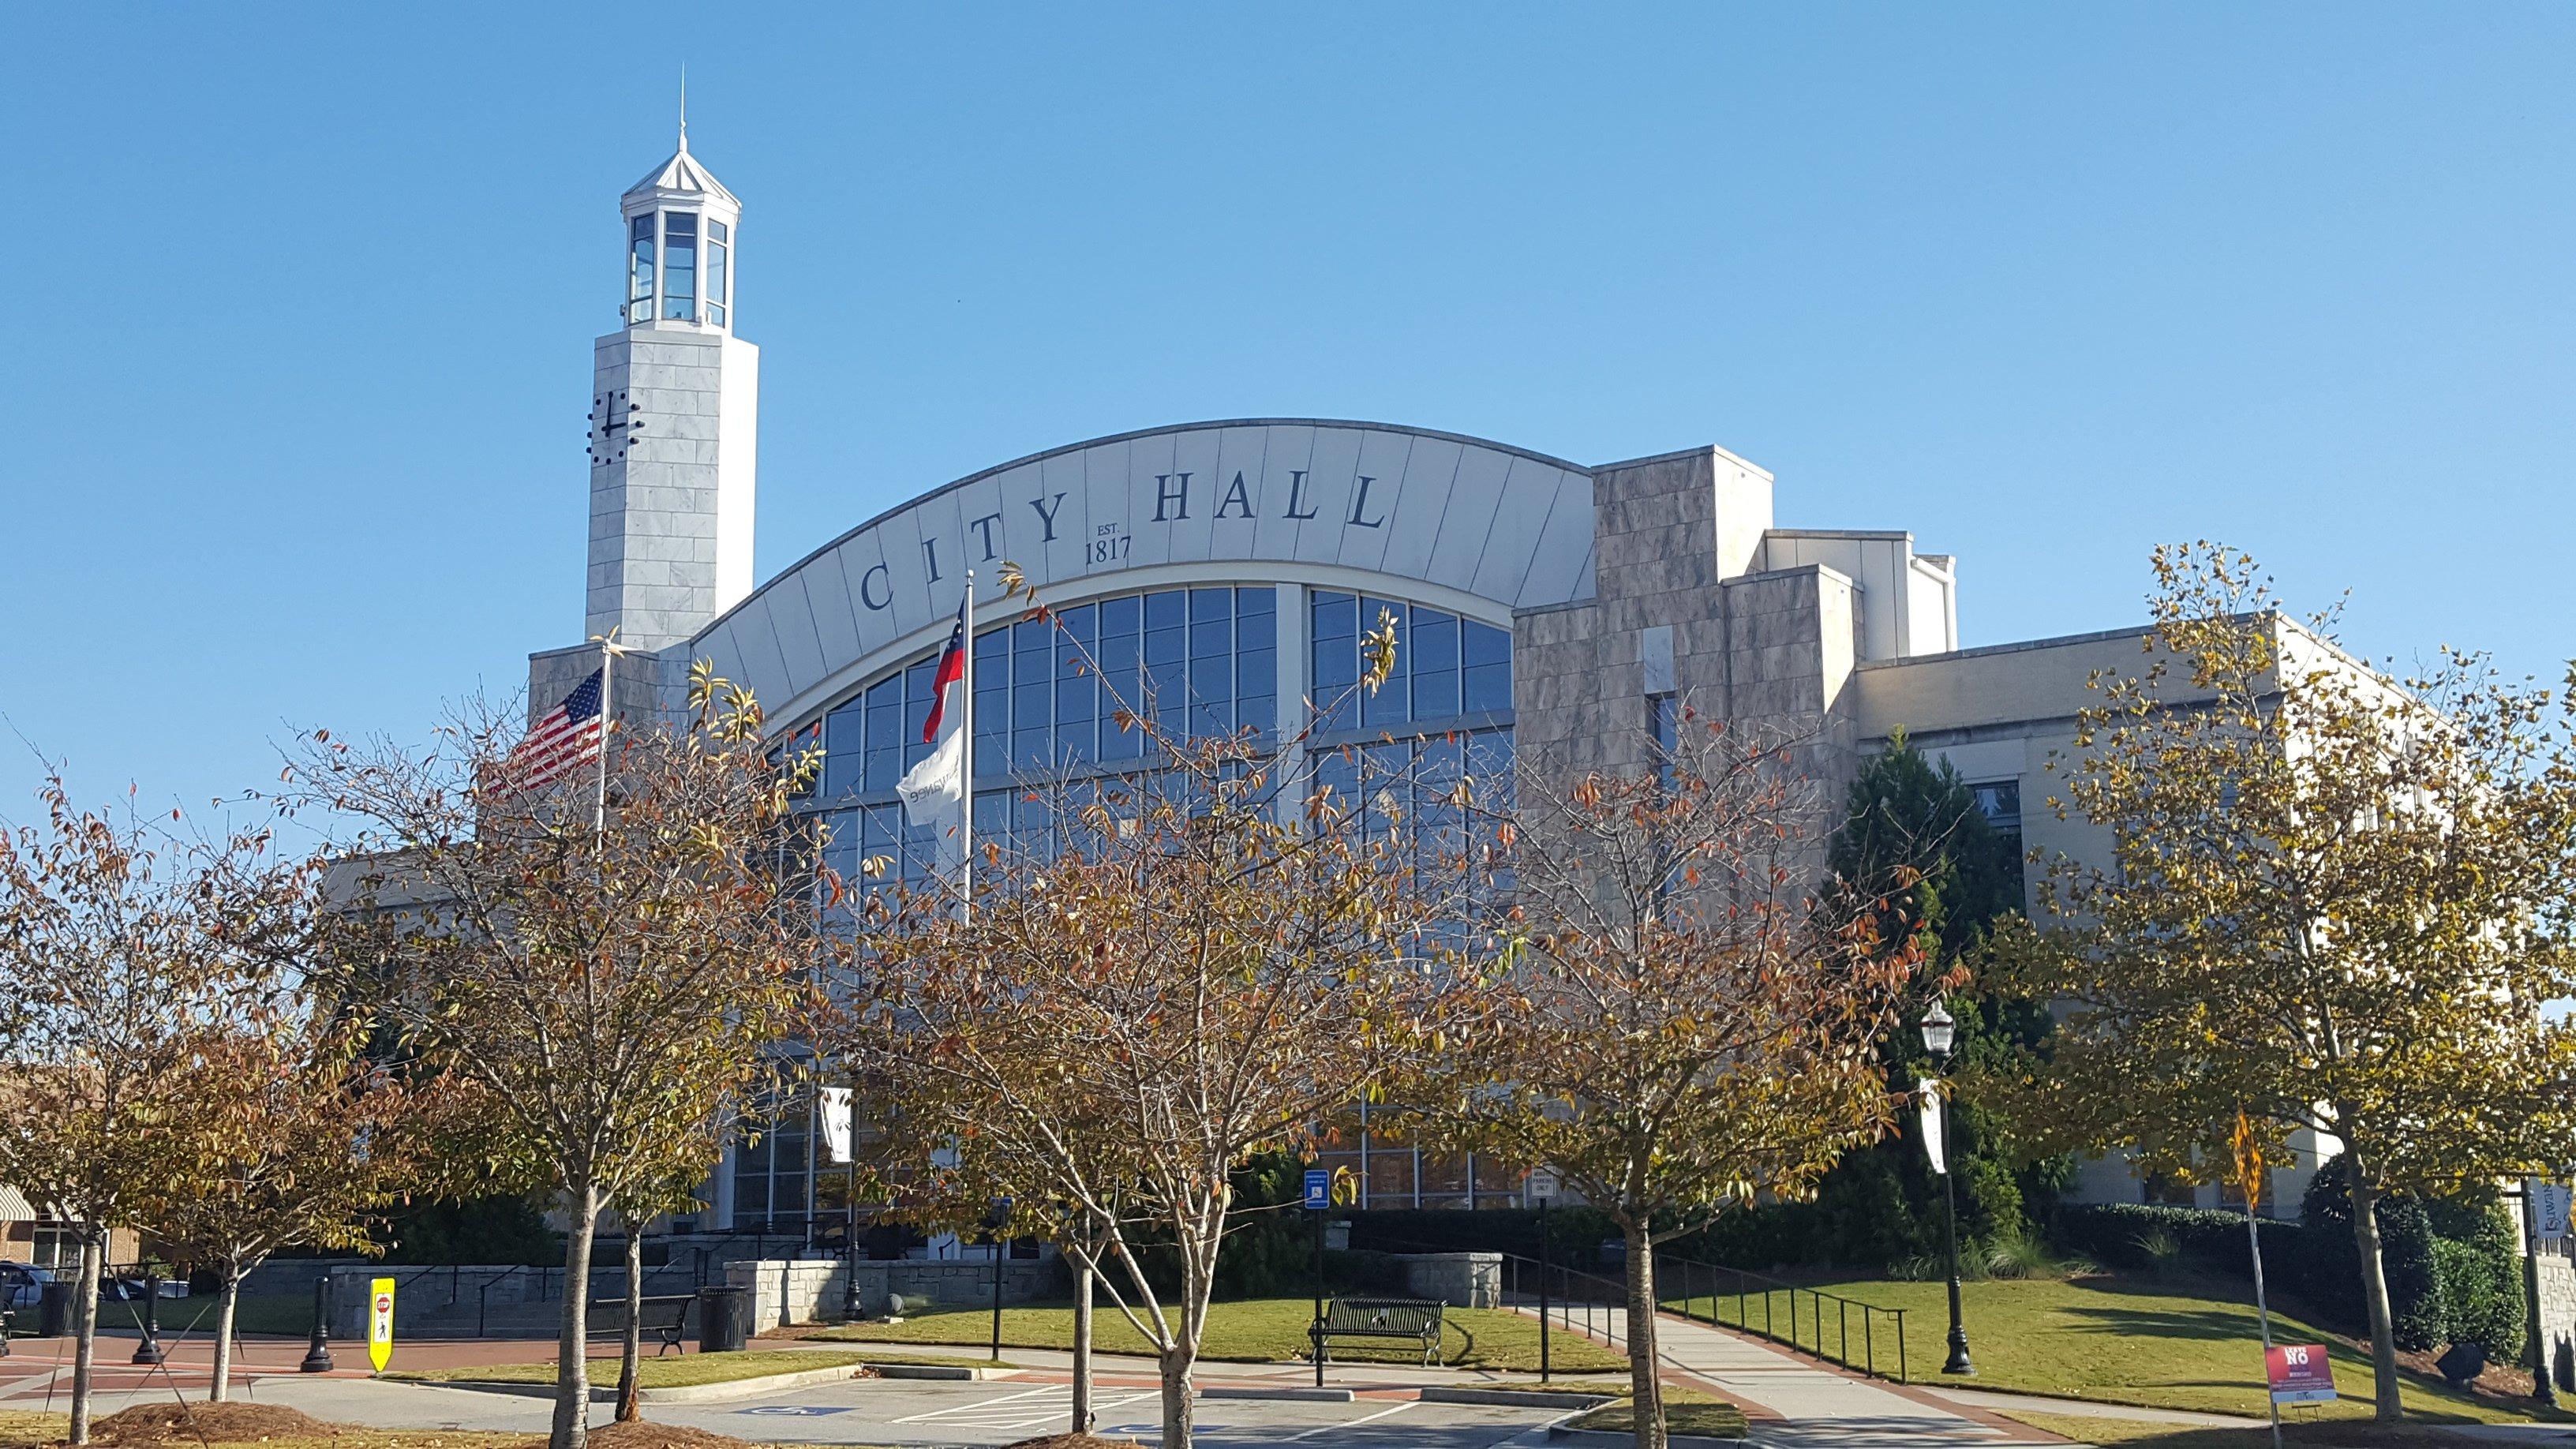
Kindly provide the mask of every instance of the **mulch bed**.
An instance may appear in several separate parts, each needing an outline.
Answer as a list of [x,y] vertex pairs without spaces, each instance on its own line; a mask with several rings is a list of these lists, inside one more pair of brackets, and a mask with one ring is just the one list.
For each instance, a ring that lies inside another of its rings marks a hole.
[[1111,1439],[1089,1434],[1066,1433],[1014,1442],[1003,1449],[1142,1449],[1135,1440]]
[[111,1445],[162,1445],[180,1443],[250,1443],[265,1439],[310,1439],[331,1437],[334,1427],[289,1407],[241,1402],[137,1405],[96,1421],[91,1428],[94,1442]]
[[[755,1449],[747,1441],[688,1427],[642,1420],[635,1420],[599,1426],[588,1431],[587,1442],[594,1449]],[[533,1441],[531,1449],[544,1449],[548,1441],[541,1439]]]

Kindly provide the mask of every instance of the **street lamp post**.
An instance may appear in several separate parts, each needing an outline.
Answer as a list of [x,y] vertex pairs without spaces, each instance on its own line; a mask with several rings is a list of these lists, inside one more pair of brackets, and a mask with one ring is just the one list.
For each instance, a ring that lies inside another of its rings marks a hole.
[[2534,1383],[2533,1398],[2539,1405],[2555,1408],[2557,1404],[2547,1334],[2541,1318],[2539,1277],[2540,1239],[2539,1203],[2535,1200],[2543,1182],[2539,1177],[2526,1177],[2521,1184],[2527,1336],[2526,1351],[2532,1366]]
[[[1949,1314],[1948,1356],[1943,1373],[1969,1377],[1975,1374],[1962,1317],[1960,1261],[1956,1231],[1954,1167],[1952,1160],[1951,1103],[1944,1099],[1938,1102],[1940,1142],[1939,1163],[1943,1180],[1948,1264],[1947,1294]],[[1946,1080],[1957,1025],[1942,1002],[1937,1000],[1920,1023],[1922,1042]]]

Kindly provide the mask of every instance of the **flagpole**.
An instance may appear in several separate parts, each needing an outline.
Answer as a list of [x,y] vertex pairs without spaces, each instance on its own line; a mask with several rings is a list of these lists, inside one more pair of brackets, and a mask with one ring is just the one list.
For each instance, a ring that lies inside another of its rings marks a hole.
[[962,691],[961,710],[962,757],[960,766],[961,814],[959,833],[962,849],[960,880],[961,921],[971,925],[972,908],[973,827],[972,820],[975,735],[974,730],[974,656],[976,643],[972,607],[974,572],[970,569],[964,574],[964,597],[961,607],[964,640],[960,682]]
[[610,731],[613,719],[613,662],[619,649],[611,635],[602,637],[603,661],[601,673],[600,726],[599,750],[600,765],[596,788],[594,812],[594,834],[604,836],[605,804],[608,784]]

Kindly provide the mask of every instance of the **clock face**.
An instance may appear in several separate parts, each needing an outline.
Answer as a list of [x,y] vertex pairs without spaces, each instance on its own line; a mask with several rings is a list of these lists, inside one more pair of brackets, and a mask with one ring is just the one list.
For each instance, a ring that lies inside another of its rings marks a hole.
[[594,468],[624,461],[631,437],[643,429],[640,405],[629,400],[627,392],[623,389],[596,396],[588,418],[589,432],[588,452]]

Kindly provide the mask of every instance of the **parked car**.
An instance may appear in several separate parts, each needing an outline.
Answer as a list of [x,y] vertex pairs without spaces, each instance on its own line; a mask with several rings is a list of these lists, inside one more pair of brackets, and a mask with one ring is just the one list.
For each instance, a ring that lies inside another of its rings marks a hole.
[[[143,1275],[127,1273],[109,1277],[101,1283],[101,1297],[106,1300],[123,1301],[139,1301],[147,1295],[147,1280]],[[165,1299],[186,1298],[190,1293],[190,1286],[184,1278],[164,1278],[158,1280],[157,1297]]]
[[34,1308],[41,1304],[44,1288],[55,1280],[52,1270],[29,1263],[0,1260],[0,1307],[19,1308]]

